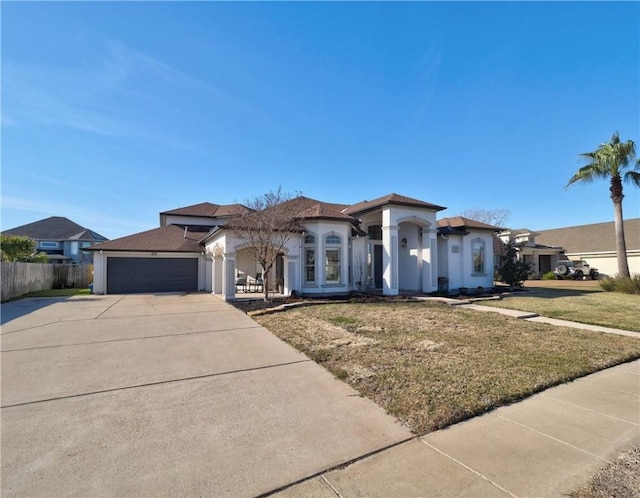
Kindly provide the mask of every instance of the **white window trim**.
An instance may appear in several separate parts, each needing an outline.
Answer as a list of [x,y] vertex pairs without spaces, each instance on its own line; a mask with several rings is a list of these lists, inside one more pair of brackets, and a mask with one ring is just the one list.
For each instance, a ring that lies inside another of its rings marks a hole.
[[[343,237],[338,233],[333,231],[326,233],[323,237],[323,266],[324,271],[323,280],[324,286],[342,286],[344,285],[342,277],[343,263]],[[327,280],[328,259],[327,256],[328,251],[337,251],[337,260],[338,280]],[[337,242],[328,242],[328,237],[336,237],[340,240]]]
[[[487,262],[486,241],[479,237],[471,240],[471,258],[472,272],[472,276],[487,276],[486,270]],[[482,260],[482,271],[478,271],[476,270],[474,258],[475,258],[475,247],[477,243],[481,244]]]
[[[312,232],[308,231],[305,235],[302,240],[303,254],[303,279],[303,287],[318,287],[318,235]],[[307,250],[314,250],[314,281],[307,280]],[[314,236],[314,243],[305,243],[305,238],[308,236]]]

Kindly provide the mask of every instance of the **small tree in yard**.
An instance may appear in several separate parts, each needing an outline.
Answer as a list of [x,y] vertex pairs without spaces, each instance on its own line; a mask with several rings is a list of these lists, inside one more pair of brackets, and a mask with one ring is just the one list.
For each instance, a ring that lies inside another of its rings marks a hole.
[[281,188],[274,192],[270,191],[247,202],[246,205],[251,211],[233,220],[228,227],[233,235],[254,258],[261,267],[265,302],[269,302],[269,273],[276,261],[277,257],[294,234],[301,230],[296,216],[299,210],[297,198],[282,192]]
[[29,237],[12,235],[2,235],[0,238],[0,253],[2,262],[24,262],[47,263],[48,259],[45,253],[37,251],[37,242]]
[[530,268],[529,264],[517,259],[517,247],[514,241],[510,241],[503,245],[501,257],[501,265],[498,270],[498,277],[501,282],[513,287],[514,286],[520,287],[524,281],[528,278],[530,272]]

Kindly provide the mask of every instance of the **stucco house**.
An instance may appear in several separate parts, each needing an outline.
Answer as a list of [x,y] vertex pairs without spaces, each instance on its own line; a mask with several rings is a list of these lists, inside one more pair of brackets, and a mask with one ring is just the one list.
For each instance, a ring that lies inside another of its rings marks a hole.
[[[545,230],[534,231],[527,229],[507,230],[501,231],[498,235],[499,240],[505,243],[510,240],[514,240],[518,248],[518,259],[530,264],[533,273],[539,277],[555,268],[558,260],[567,259],[574,261],[587,261],[592,268],[597,268],[601,276],[614,276],[618,273],[614,222],[599,223]],[[640,218],[624,220],[625,241],[627,248],[627,256],[630,272],[634,274],[640,274]]]
[[[437,221],[435,215],[445,207],[393,193],[379,198],[350,205],[328,203],[305,197],[299,197],[288,202],[292,203],[301,229],[293,234],[278,256],[272,282],[280,285],[282,292],[313,296],[346,294],[360,288],[377,289],[384,295],[397,295],[404,291],[428,293],[438,290],[438,282],[449,282],[448,289],[487,287],[493,286],[493,235],[497,228],[460,217]],[[240,276],[254,277],[260,273],[260,267],[226,223],[249,210],[245,206],[204,203],[159,213],[161,227],[94,246],[94,293],[121,293],[175,291],[209,291],[226,300],[233,299],[238,291],[237,281]]]
[[498,239],[505,244],[511,241],[515,242],[518,249],[518,259],[529,264],[531,271],[535,276],[539,277],[548,272],[553,271],[559,259],[566,259],[563,253],[563,247],[541,243],[539,238],[542,232],[537,232],[524,228],[522,229],[507,230],[501,231],[498,235]]
[[[539,231],[536,240],[541,244],[562,248],[562,258],[578,261],[587,261],[592,268],[597,268],[601,275],[614,276],[618,273],[616,250],[614,221],[608,222],[544,230]],[[624,220],[624,229],[629,269],[631,274],[640,274],[640,218]]]
[[50,263],[79,264],[87,264],[92,262],[92,253],[84,251],[85,249],[97,243],[107,241],[107,238],[90,229],[84,227],[65,217],[54,216],[40,220],[4,231],[2,235],[9,235],[26,236],[36,241],[38,251],[45,252]]

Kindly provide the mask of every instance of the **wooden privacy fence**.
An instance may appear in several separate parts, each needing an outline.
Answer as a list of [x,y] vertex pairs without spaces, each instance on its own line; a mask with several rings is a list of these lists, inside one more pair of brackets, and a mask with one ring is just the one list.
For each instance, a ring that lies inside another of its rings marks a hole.
[[93,280],[93,265],[70,265],[39,263],[2,262],[0,278],[1,286],[1,302],[31,292],[60,288],[87,288]]

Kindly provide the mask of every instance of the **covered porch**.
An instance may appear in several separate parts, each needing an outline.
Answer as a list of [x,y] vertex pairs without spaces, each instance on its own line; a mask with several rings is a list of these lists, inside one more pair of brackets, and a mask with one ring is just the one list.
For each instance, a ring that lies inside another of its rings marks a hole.
[[[211,292],[224,300],[247,299],[264,299],[265,283],[262,277],[262,267],[247,247],[236,247],[234,251],[225,251],[225,246],[219,241],[206,251],[211,259]],[[278,252],[275,263],[269,272],[266,284],[270,295],[282,297],[290,294],[292,286],[290,280],[295,272],[290,271],[290,261],[286,251]]]

